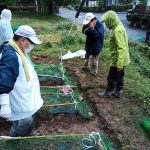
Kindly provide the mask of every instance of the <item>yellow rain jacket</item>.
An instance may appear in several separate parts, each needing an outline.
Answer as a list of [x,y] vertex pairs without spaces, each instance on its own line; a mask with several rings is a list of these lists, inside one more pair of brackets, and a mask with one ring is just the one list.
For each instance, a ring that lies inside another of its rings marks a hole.
[[110,38],[110,44],[111,60],[112,66],[116,66],[118,68],[123,68],[121,67],[128,65],[130,62],[130,60],[128,46],[128,37],[125,29],[117,14],[113,11],[109,11],[105,13],[101,18],[109,29],[112,29],[112,32]]

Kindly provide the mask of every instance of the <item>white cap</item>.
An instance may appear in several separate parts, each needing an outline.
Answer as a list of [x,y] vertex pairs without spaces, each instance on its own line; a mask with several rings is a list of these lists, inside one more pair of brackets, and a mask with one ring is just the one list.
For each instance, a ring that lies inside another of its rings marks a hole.
[[3,9],[5,10],[2,10],[1,15],[1,19],[9,22],[11,21],[12,15],[11,11],[7,9]]
[[86,16],[85,17],[83,23],[84,25],[88,24],[91,20],[92,19],[96,16],[92,13],[88,13],[84,15]]
[[35,44],[41,44],[41,41],[36,37],[36,33],[35,33],[34,29],[27,25],[23,25],[19,27],[15,32],[15,34],[20,36],[25,37],[29,39]]

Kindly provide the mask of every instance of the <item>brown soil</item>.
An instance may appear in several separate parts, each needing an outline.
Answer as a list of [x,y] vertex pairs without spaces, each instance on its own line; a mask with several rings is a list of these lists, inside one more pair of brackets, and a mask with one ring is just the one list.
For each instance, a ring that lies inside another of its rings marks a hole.
[[69,134],[74,133],[78,134],[83,133],[88,133],[93,131],[97,132],[101,132],[99,126],[99,118],[97,117],[93,118],[95,119],[91,121],[89,121],[83,118],[79,115],[75,114],[60,114],[56,115],[47,115],[46,119],[44,114],[44,116],[42,115],[37,116],[37,122],[36,126],[34,130],[34,133],[37,135],[42,135],[59,134]]
[[[43,116],[40,112],[36,117],[36,125],[34,129],[34,134],[38,135],[59,134],[84,133],[88,133],[93,131],[107,134],[109,136],[118,142],[119,146],[121,144],[125,150],[147,150],[150,148],[150,144],[149,140],[145,137],[143,132],[138,128],[138,119],[139,115],[142,111],[140,107],[136,102],[136,100],[128,98],[128,94],[123,94],[123,97],[119,99],[114,97],[108,98],[101,98],[97,96],[97,92],[101,91],[105,88],[106,82],[106,78],[108,70],[103,71],[102,72],[103,68],[99,68],[98,76],[94,77],[87,72],[81,72],[81,64],[82,64],[81,60],[75,59],[70,60],[63,62],[70,73],[70,74],[75,76],[77,80],[80,89],[83,96],[84,102],[88,105],[90,113],[93,115],[92,120],[87,120],[83,118],[79,115],[62,114],[54,115],[45,115]],[[0,125],[4,124],[0,127],[0,135],[7,135],[10,127],[10,123],[0,119]],[[34,56],[34,60],[39,63],[47,62],[50,63],[45,55],[41,58],[41,56]],[[59,63],[54,61],[51,63]]]

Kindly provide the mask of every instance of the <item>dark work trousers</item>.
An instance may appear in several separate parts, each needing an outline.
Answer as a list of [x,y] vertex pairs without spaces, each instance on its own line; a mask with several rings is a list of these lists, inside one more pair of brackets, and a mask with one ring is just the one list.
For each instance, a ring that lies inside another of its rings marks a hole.
[[31,134],[33,126],[34,126],[34,117],[36,116],[32,115],[34,116],[31,116],[27,118],[16,121],[11,122],[13,123],[10,130],[9,135],[9,136],[14,137],[23,136],[27,136]]
[[108,76],[107,77],[108,84],[107,85],[107,89],[110,91],[116,90],[117,91],[121,91],[123,89],[124,81],[124,74],[125,76],[124,69],[126,67],[123,67],[123,69],[119,71],[118,72],[117,67],[111,66],[109,72]]

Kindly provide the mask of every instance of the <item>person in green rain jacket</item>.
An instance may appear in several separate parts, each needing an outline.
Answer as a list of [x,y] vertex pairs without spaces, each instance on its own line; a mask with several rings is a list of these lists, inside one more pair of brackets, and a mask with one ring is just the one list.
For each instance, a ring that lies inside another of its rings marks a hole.
[[104,22],[106,24],[107,28],[111,29],[112,31],[110,38],[110,46],[111,60],[111,64],[107,78],[107,87],[105,91],[101,93],[98,93],[99,96],[104,97],[108,97],[112,95],[118,97],[122,96],[121,95],[124,83],[124,77],[125,73],[124,72],[126,64],[127,66],[130,62],[129,52],[128,45],[128,37],[125,29],[117,14],[113,11],[107,11],[101,18],[103,23]]

